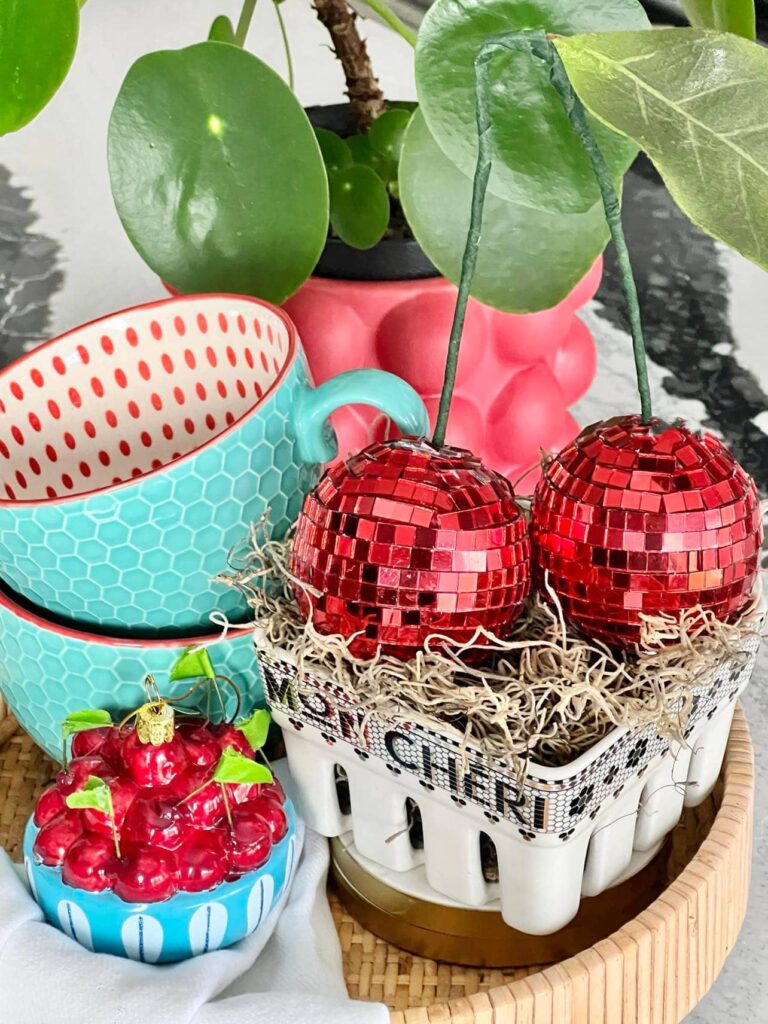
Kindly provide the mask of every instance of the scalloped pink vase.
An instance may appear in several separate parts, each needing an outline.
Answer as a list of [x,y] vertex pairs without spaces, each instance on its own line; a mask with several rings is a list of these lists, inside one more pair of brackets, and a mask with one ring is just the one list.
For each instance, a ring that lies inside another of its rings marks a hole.
[[[603,271],[600,258],[562,303],[548,310],[522,315],[502,313],[470,299],[447,438],[449,443],[470,449],[487,464],[519,484],[520,493],[531,491],[539,475],[538,463],[541,450],[559,450],[580,431],[568,408],[584,394],[594,378],[597,354],[591,333],[575,313],[595,295]],[[404,377],[423,397],[433,424],[437,410],[457,289],[441,277],[402,281],[352,281],[313,277],[283,305],[298,328],[314,378],[318,384],[337,373],[359,367],[382,368]],[[388,433],[390,424],[369,408],[347,406],[332,416],[342,456]]]

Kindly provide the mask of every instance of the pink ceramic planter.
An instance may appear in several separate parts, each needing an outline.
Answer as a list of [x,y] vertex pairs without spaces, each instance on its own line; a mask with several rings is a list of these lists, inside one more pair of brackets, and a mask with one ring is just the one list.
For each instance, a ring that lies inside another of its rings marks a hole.
[[[597,356],[591,334],[575,313],[593,297],[601,278],[602,262],[599,258],[575,289],[557,307],[529,315],[504,314],[470,299],[447,442],[471,449],[491,467],[515,480],[537,462],[540,450],[558,450],[578,433],[578,426],[568,410],[593,381]],[[317,384],[339,372],[360,367],[380,367],[404,377],[422,396],[434,423],[456,293],[455,287],[441,277],[401,281],[354,281],[312,277],[284,306],[297,326]],[[388,428],[377,412],[358,406],[341,409],[332,417],[342,455],[359,448]],[[521,492],[530,491],[539,475],[536,468],[521,481]]]

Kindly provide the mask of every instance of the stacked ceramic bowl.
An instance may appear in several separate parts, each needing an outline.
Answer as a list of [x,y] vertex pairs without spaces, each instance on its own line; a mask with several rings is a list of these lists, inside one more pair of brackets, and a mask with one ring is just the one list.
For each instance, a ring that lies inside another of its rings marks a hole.
[[54,757],[60,752],[60,723],[71,711],[94,706],[115,712],[141,704],[148,671],[166,692],[169,668],[186,647],[207,645],[217,671],[235,680],[246,709],[263,701],[262,688],[247,629],[214,629],[210,614],[216,610],[240,627],[247,623],[247,607],[237,592],[212,582],[226,568],[227,554],[268,507],[275,536],[282,535],[298,513],[304,494],[316,483],[323,463],[337,453],[328,417],[339,406],[358,402],[379,407],[407,433],[425,433],[427,416],[415,392],[393,375],[370,370],[348,372],[312,389],[295,329],[282,311],[245,297],[218,295],[175,298],[113,314],[46,343],[0,373],[0,690],[23,727]]

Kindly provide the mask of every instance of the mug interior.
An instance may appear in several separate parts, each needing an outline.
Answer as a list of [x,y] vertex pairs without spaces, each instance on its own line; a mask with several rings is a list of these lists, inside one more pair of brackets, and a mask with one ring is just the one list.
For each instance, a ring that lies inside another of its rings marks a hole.
[[280,378],[294,354],[294,334],[289,322],[281,312],[256,300],[218,295],[177,298],[127,310],[78,328],[47,343],[5,369],[0,376],[0,503],[58,500],[120,484],[163,468],[211,441],[255,408]]

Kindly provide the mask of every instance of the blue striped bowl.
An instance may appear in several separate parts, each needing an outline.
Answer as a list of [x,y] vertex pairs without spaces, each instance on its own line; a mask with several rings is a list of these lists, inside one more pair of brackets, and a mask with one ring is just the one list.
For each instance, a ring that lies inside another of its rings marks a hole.
[[38,831],[30,818],[24,837],[25,867],[33,895],[50,923],[92,951],[121,956],[147,963],[176,962],[232,945],[261,928],[291,882],[295,871],[303,829],[289,800],[284,804],[290,825],[286,836],[274,846],[269,861],[261,868],[204,893],[179,893],[163,903],[138,904],[126,903],[112,892],[92,893],[67,886],[62,880],[61,869],[38,864],[32,848]]

